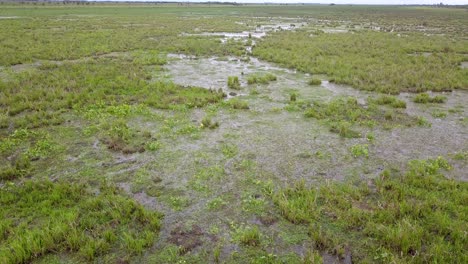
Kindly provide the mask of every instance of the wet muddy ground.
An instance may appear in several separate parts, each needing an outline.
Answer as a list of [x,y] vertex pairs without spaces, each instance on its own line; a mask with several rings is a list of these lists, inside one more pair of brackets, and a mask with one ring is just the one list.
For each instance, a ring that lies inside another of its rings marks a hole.
[[[360,104],[365,105],[368,97],[375,94],[332,83],[325,76],[317,75],[322,81],[321,85],[312,86],[307,83],[311,76],[252,58],[247,61],[232,57],[199,58],[182,55],[169,55],[169,61],[162,72],[154,73],[154,80],[172,80],[177,84],[215,89],[222,88],[230,96],[226,100],[242,100],[248,102],[249,110],[235,110],[218,105],[179,113],[164,110],[155,112],[161,118],[157,120],[141,117],[130,120],[130,126],[148,130],[160,135],[162,146],[157,152],[149,152],[126,155],[107,152],[104,144],[100,141],[76,142],[75,153],[64,158],[69,166],[67,170],[60,169],[60,160],[42,173],[48,177],[90,177],[96,173],[104,174],[107,179],[115,182],[144,206],[165,213],[157,248],[162,249],[171,244],[183,247],[187,254],[204,255],[207,248],[220,247],[222,259],[232,259],[233,252],[244,251],[234,239],[236,230],[245,226],[260,226],[265,252],[282,256],[292,252],[303,257],[309,246],[305,227],[294,225],[282,219],[265,193],[265,189],[282,187],[302,179],[310,185],[327,180],[371,179],[377,176],[385,167],[404,167],[408,160],[432,158],[468,151],[468,136],[466,106],[468,102],[468,93],[463,91],[444,93],[448,102],[438,105],[420,105],[412,102],[413,94],[402,94],[398,97],[407,103],[406,113],[412,116],[421,116],[431,123],[431,127],[399,127],[388,130],[380,128],[362,128],[362,134],[373,133],[376,141],[370,143],[366,138],[344,139],[334,133],[321,121],[305,117],[302,111],[287,111],[291,92],[297,94],[298,100],[323,102],[344,96],[356,97]],[[197,133],[180,136],[172,136],[162,128],[165,122],[180,118],[193,127],[198,127],[205,115],[220,123],[218,128],[202,130]],[[271,73],[278,79],[267,84],[247,84],[248,75]],[[354,158],[349,149],[355,144],[369,144],[369,158]],[[447,176],[467,181],[466,164],[457,162]],[[227,76],[238,76],[241,84],[241,90],[230,90],[227,86]],[[324,255],[325,261],[331,263],[338,261],[334,256]],[[12,66],[17,70],[23,70],[18,66]],[[445,113],[442,117],[433,113]]]
[[[273,189],[302,179],[309,184],[325,180],[369,179],[377,176],[384,168],[393,167],[403,168],[408,160],[432,158],[468,151],[467,115],[464,108],[468,102],[468,92],[458,91],[443,94],[448,98],[446,103],[438,105],[420,105],[412,102],[413,94],[402,94],[398,97],[407,103],[406,113],[412,116],[421,116],[431,123],[431,127],[398,127],[388,130],[380,128],[363,128],[363,133],[374,133],[375,141],[370,143],[366,138],[344,139],[330,131],[326,125],[314,119],[305,118],[302,112],[286,111],[291,92],[296,93],[301,101],[327,101],[340,96],[356,97],[359,103],[365,105],[368,97],[375,94],[328,82],[322,75],[322,85],[312,86],[306,84],[311,76],[251,58],[248,62],[235,58],[192,58],[182,55],[171,55],[165,71],[156,78],[169,79],[181,85],[192,85],[213,89],[221,88],[227,93],[235,93],[237,98],[248,102],[249,110],[235,110],[218,107],[193,110],[186,116],[195,126],[207,115],[220,124],[218,129],[204,131],[198,138],[183,137],[167,141],[154,157],[147,157],[146,164],[140,156],[134,170],[146,166],[162,180],[158,184],[164,191],[161,197],[151,197],[142,191],[133,196],[144,205],[164,212],[166,216],[158,245],[162,247],[179,239],[181,225],[197,230],[193,233],[182,233],[194,239],[192,252],[198,252],[209,245],[221,245],[223,258],[229,258],[230,254],[240,249],[233,239],[233,223],[242,225],[259,225],[268,245],[267,251],[279,255],[295,252],[302,256],[308,246],[302,227],[285,222],[274,209],[264,192],[264,182],[270,182]],[[247,80],[249,74],[274,73],[278,79],[268,84],[248,85]],[[353,158],[349,149],[356,144],[369,144],[369,158]],[[467,181],[466,164],[456,162],[448,176]],[[230,90],[227,86],[227,76],[239,76],[242,90]],[[329,256],[326,262],[335,262],[334,258]],[[433,114],[441,112],[447,114],[442,117]],[[174,194],[166,198],[168,190]]]
[[[202,87],[208,89],[223,89],[228,96],[227,100],[242,100],[248,103],[249,109],[235,110],[220,104],[192,110],[154,110],[155,117],[133,117],[128,123],[133,127],[148,130],[157,135],[161,146],[157,151],[131,154],[109,153],[101,141],[94,139],[71,142],[72,149],[66,157],[49,166],[42,174],[50,178],[67,177],[90,180],[97,173],[116,183],[146,207],[163,212],[165,216],[156,248],[161,250],[171,244],[183,247],[187,255],[207,254],[214,247],[220,248],[220,259],[233,259],[233,252],[244,250],[235,239],[236,231],[246,226],[259,226],[262,236],[262,246],[267,253],[283,256],[293,252],[302,257],[309,247],[306,227],[292,224],[282,219],[267,195],[269,189],[273,189],[303,180],[309,185],[330,180],[370,179],[376,177],[385,167],[404,167],[408,160],[432,158],[468,151],[468,114],[465,108],[468,103],[468,93],[464,91],[444,93],[448,102],[438,105],[420,105],[412,102],[413,94],[402,94],[398,97],[407,103],[406,113],[411,116],[423,116],[432,126],[396,127],[388,130],[380,128],[360,128],[362,134],[373,133],[376,141],[370,143],[367,138],[344,139],[334,133],[321,121],[304,117],[303,111],[288,111],[291,93],[297,94],[297,100],[326,102],[338,97],[353,96],[365,107],[368,97],[377,95],[329,82],[326,76],[313,76],[322,79],[321,85],[312,86],[307,83],[312,76],[249,57],[245,58],[227,57],[194,57],[171,53],[163,71],[154,72],[153,80],[171,80],[180,85]],[[280,28],[294,29],[300,22],[290,22],[283,25],[261,26],[262,30],[250,32],[251,38],[261,38],[269,31]],[[248,75],[273,73],[278,79],[267,84],[247,84]],[[467,182],[466,164],[454,162],[454,168],[448,176]],[[354,158],[349,148],[357,144],[369,144],[369,157]],[[224,39],[233,38],[248,40],[249,32],[236,33],[199,33]],[[200,122],[206,116],[219,123],[219,127],[214,129],[200,129]],[[230,90],[227,85],[227,76],[239,76],[241,90]],[[40,61],[29,65],[12,66],[10,70],[19,71],[40,66]],[[173,128],[190,127],[192,132],[178,134]],[[338,261],[334,256],[324,255],[325,261],[331,263]],[[343,33],[345,28],[323,30],[329,33]],[[67,137],[76,132],[60,131]],[[65,160],[69,166],[65,169],[60,166]],[[168,126],[170,122],[183,123]],[[108,56],[121,56],[117,52]]]

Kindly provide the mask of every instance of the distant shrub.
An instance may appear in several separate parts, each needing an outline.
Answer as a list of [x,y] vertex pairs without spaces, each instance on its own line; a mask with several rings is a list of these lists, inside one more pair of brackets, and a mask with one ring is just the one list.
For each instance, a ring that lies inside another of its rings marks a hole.
[[290,100],[291,102],[295,102],[297,99],[297,94],[295,93],[291,93],[290,96]]
[[376,98],[370,99],[369,100],[370,103],[374,103],[380,105],[388,105],[394,108],[406,108],[406,102],[402,100],[399,100],[397,97],[388,95],[382,95]]
[[214,129],[218,127],[219,127],[219,123],[217,122],[213,122],[210,117],[204,117],[201,122],[201,128],[205,128]]
[[231,89],[240,90],[240,85],[239,78],[236,76],[229,76],[228,79],[228,83],[227,83],[229,88]]
[[316,78],[313,78],[309,80],[308,83],[308,84],[313,86],[320,85],[322,81],[320,79]]
[[366,144],[356,144],[358,145],[353,145],[350,149],[350,150],[352,154],[355,158],[363,156],[364,157],[368,157],[369,155],[368,145]]
[[274,75],[270,73],[268,73],[264,75],[250,75],[247,79],[248,84],[257,84],[255,83],[262,84],[267,84],[272,81],[276,81],[277,79],[278,78]]
[[421,104],[430,103],[443,103],[445,102],[447,98],[444,96],[436,95],[438,96],[430,97],[430,95],[426,93],[420,93],[413,98],[413,101],[416,103],[423,103]]
[[234,109],[249,109],[248,103],[244,101],[242,101],[236,98],[229,100],[226,102],[227,106],[228,106]]

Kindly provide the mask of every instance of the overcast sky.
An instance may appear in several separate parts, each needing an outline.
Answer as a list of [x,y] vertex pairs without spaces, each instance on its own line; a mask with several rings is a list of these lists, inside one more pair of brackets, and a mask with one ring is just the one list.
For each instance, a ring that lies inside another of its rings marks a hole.
[[[347,4],[383,4],[398,5],[421,4],[433,4],[443,2],[444,4],[459,5],[468,5],[468,0],[408,0],[346,0],[262,0],[211,0],[212,2],[216,1],[225,2],[252,3],[260,3],[264,2],[275,3],[324,3]],[[186,2],[187,0],[164,0],[162,1]],[[189,0],[188,1],[199,2],[206,2],[210,0]],[[119,1],[136,1],[134,0],[116,0]],[[144,0],[136,0],[139,1],[146,1]],[[150,1],[155,1],[153,0],[147,0]]]

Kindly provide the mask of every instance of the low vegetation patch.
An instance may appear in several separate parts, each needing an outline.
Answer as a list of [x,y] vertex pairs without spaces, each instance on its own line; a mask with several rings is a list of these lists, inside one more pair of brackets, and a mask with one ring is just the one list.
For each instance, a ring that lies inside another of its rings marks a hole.
[[223,102],[223,106],[224,105],[230,108],[235,109],[242,110],[240,109],[246,110],[250,108],[247,102],[239,99],[238,98],[234,98]]
[[[262,59],[278,63],[289,68],[294,68],[300,71],[315,74],[319,73],[328,75],[331,82],[350,85],[358,89],[396,94],[402,91],[416,92],[433,91],[444,91],[456,89],[468,89],[468,80],[466,76],[466,70],[460,68],[459,64],[467,50],[466,41],[460,37],[454,38],[453,42],[448,45],[444,36],[426,36],[418,32],[409,32],[405,29],[404,37],[397,33],[366,31],[360,31],[336,34],[315,34],[311,36],[310,30],[282,31],[277,32],[257,42],[253,55]],[[435,56],[408,56],[408,51],[421,51],[432,52]]]
[[408,163],[408,171],[404,173],[385,171],[369,185],[365,182],[351,183],[328,183],[315,188],[308,188],[302,183],[279,191],[272,196],[285,218],[294,223],[301,224],[308,224],[310,228],[309,235],[313,240],[316,248],[343,256],[346,250],[351,250],[354,262],[411,262],[426,263],[430,262],[445,263],[462,263],[467,260],[465,231],[468,217],[466,203],[468,192],[468,183],[446,179],[440,170],[447,170],[451,168],[446,160],[440,157],[436,159],[422,160],[414,160]]
[[234,241],[246,246],[251,246],[253,247],[260,246],[261,242],[261,235],[260,231],[257,226],[246,226],[243,225],[239,226],[235,226],[232,234],[233,238]]
[[351,154],[352,152],[353,157],[357,158],[360,157],[364,157],[368,158],[369,156],[369,152],[368,145],[366,144],[356,144],[358,145],[354,145],[350,148]]
[[97,194],[90,191],[88,185],[61,182],[55,183],[47,181],[41,182],[27,181],[21,184],[8,184],[0,188],[0,202],[2,210],[0,210],[0,263],[25,263],[46,255],[66,253],[70,257],[83,261],[92,261],[107,256],[111,259],[126,258],[136,254],[141,254],[144,249],[152,246],[160,227],[160,213],[148,211],[134,201],[120,194],[119,190],[111,186],[103,185]]
[[375,126],[379,124],[389,127],[401,125],[409,126],[416,123],[416,120],[404,113],[397,110],[384,110],[373,104],[369,104],[367,108],[359,104],[355,98],[351,97],[345,98],[337,98],[327,103],[315,102],[305,110],[305,116],[327,121],[331,131],[339,134],[344,137],[360,137],[359,133],[353,130],[351,126],[356,125]]
[[417,94],[413,99],[414,102],[417,103],[425,104],[428,103],[443,103],[445,102],[447,98],[445,96],[437,95],[433,97],[426,93],[419,93],[421,94]]
[[320,85],[322,81],[320,79],[316,78],[311,78],[308,82],[309,85],[313,86]]
[[247,81],[249,85],[252,84],[267,84],[270,82],[278,80],[276,79],[278,78],[274,75],[270,73],[266,73],[268,74],[257,74],[251,75],[247,77]]
[[200,125],[202,127],[200,128],[205,128],[214,129],[218,127],[219,127],[219,122],[215,121],[214,121],[209,117],[207,116],[203,118]]
[[229,76],[228,79],[228,88],[236,90],[240,90],[240,85],[239,78],[236,76]]
[[397,97],[389,95],[381,95],[381,96],[374,98],[369,98],[369,103],[372,103],[380,105],[388,105],[394,108],[406,108],[406,102],[397,98]]

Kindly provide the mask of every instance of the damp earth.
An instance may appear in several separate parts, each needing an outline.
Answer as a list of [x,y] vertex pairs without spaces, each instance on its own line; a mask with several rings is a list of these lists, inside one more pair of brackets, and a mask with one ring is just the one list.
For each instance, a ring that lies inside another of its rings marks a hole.
[[[451,8],[452,15],[428,6],[429,13],[414,7],[397,8],[330,6],[244,6],[175,4],[131,6],[91,4],[71,7],[12,4],[0,11],[0,36],[14,36],[0,44],[0,170],[1,203],[5,210],[0,221],[0,263],[112,262],[131,263],[264,263],[457,262],[464,258],[466,215],[468,144],[468,100],[466,32],[458,27],[468,21],[462,9]],[[451,37],[452,45],[446,46],[446,35]],[[24,199],[13,199],[20,193]]]

